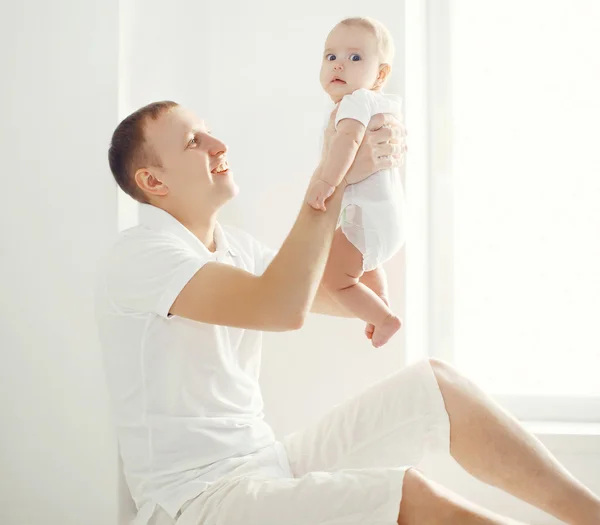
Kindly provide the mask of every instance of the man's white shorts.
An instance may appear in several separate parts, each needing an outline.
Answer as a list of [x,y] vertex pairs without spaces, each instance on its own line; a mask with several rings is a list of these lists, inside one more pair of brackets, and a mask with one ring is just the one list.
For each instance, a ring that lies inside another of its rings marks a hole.
[[408,468],[419,465],[425,457],[433,453],[449,454],[449,421],[441,393],[429,362],[423,361],[394,373],[357,396],[337,406],[314,426],[287,436],[283,440],[262,450],[249,462],[184,506],[182,513],[175,522],[159,508],[151,520],[150,525],[315,525],[396,525],[400,508],[404,474]]

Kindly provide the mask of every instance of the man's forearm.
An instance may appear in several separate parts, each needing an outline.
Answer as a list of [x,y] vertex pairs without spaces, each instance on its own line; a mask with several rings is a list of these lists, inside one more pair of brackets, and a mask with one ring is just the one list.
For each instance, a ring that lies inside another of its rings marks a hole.
[[262,277],[265,291],[269,296],[277,313],[298,320],[298,324],[302,324],[310,310],[322,277],[329,254],[337,222],[339,216],[345,183],[342,183],[327,203],[327,211],[317,211],[304,202],[297,219],[291,231],[274,259]]

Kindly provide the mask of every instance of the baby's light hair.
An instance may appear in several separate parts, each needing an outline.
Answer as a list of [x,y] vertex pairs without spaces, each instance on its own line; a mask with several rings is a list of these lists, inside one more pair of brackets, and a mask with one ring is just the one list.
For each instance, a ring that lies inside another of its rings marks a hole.
[[355,26],[359,26],[364,27],[372,32],[376,38],[382,63],[388,63],[391,67],[395,52],[395,49],[392,37],[387,27],[377,20],[367,17],[351,17],[345,19],[338,23],[338,25]]

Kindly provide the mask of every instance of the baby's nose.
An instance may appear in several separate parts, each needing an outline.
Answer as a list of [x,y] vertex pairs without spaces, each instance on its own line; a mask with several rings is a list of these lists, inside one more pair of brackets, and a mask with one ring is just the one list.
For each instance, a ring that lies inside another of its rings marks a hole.
[[334,71],[342,71],[343,69],[343,65],[341,64],[335,64],[334,67]]

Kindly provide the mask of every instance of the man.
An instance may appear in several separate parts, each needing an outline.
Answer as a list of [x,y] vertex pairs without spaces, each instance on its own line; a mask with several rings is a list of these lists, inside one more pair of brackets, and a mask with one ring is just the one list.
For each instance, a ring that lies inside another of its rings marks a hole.
[[[405,368],[335,409],[319,424],[278,441],[263,419],[262,399],[258,383],[262,330],[299,330],[309,312],[347,315],[319,286],[340,211],[343,188],[381,169],[400,164],[404,149],[402,128],[388,116],[377,115],[370,124],[352,169],[328,202],[327,211],[317,211],[303,204],[292,230],[276,255],[245,233],[218,225],[217,213],[238,191],[227,162],[227,147],[208,131],[204,122],[172,101],[148,105],[126,118],[115,131],[109,153],[110,167],[120,187],[141,203],[141,225],[122,233],[110,255],[98,287],[97,314],[126,477],[139,510],[136,524],[301,525],[371,523],[422,524],[426,523],[489,524],[516,523],[471,505],[432,482],[414,468],[429,451],[449,452],[469,472],[575,525],[600,524],[600,500],[568,474],[541,444],[472,384],[447,365],[433,359]],[[329,124],[322,158],[328,154],[327,141],[335,132]]]

